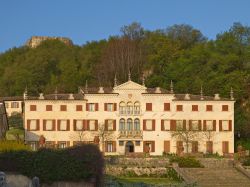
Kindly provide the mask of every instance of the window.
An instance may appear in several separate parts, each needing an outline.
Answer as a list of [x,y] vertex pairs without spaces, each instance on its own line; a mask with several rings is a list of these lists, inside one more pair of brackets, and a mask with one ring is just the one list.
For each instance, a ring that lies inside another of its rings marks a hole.
[[119,141],[119,146],[123,146],[124,145],[124,141]]
[[146,103],[146,111],[152,111],[152,103]]
[[155,120],[145,120],[144,119],[143,124],[144,122],[143,127],[144,125],[143,129],[145,130],[149,130],[150,131],[155,130]]
[[113,120],[108,120],[108,130],[112,130],[110,131],[114,130]]
[[193,141],[192,144],[192,153],[197,153],[198,151],[198,141]]
[[211,105],[206,105],[206,111],[213,111],[213,106]]
[[127,121],[127,129],[128,131],[132,131],[133,129],[133,124],[132,119],[129,118]]
[[134,122],[134,130],[139,131],[140,129],[140,120],[139,119],[135,119]]
[[96,129],[96,120],[89,120],[89,130],[91,131],[95,131]]
[[190,120],[189,123],[189,130],[194,130],[195,131],[199,130],[199,121],[197,120]]
[[84,125],[84,121],[82,120],[75,120],[75,130],[80,131],[84,130],[84,126],[82,125]]
[[213,127],[213,120],[206,120],[206,130],[210,131],[214,130]]
[[52,111],[52,105],[46,105],[46,111]]
[[104,103],[104,111],[116,111],[116,103]]
[[132,115],[133,113],[133,106],[132,102],[128,102],[127,105],[127,113],[128,115]]
[[67,111],[67,105],[61,105],[60,108],[61,111]]
[[229,121],[227,120],[222,120],[222,130],[224,131],[228,131],[229,129]]
[[89,106],[89,111],[95,111],[95,103],[90,103],[88,104]]
[[121,115],[127,114],[126,113],[126,106],[124,102],[121,102],[119,105],[119,111]]
[[135,146],[140,146],[140,141],[135,141]]
[[11,102],[11,108],[19,108],[19,102]]
[[183,126],[183,120],[176,120],[176,129],[179,130],[183,130],[184,129]]
[[36,111],[37,109],[36,105],[30,105],[30,111]]
[[169,131],[170,129],[170,120],[162,120],[162,130]]
[[29,120],[27,121],[28,127],[26,128],[30,131],[35,131],[39,129],[39,127],[38,120],[32,119],[33,120]]
[[68,130],[68,125],[66,124],[68,124],[67,120],[58,120],[59,125],[59,129],[57,130],[64,131]]
[[82,105],[76,105],[76,111],[82,111]]
[[228,105],[222,105],[222,111],[228,111]]
[[144,152],[148,153],[151,152],[155,152],[155,142],[153,141],[144,141],[144,145],[143,148]]
[[198,111],[198,105],[192,105],[192,111]]
[[164,103],[164,111],[170,111],[170,103]]
[[44,120],[44,123],[45,127],[44,125],[45,129],[43,130],[47,131],[51,131],[54,130],[53,120]]
[[63,149],[67,147],[67,143],[65,142],[58,142],[58,148],[59,148]]
[[139,102],[135,102],[134,105],[134,114],[136,115],[140,114],[140,103]]
[[183,111],[183,106],[181,105],[176,105],[176,111]]
[[108,142],[107,145],[107,152],[113,152],[113,143],[112,142]]
[[213,142],[211,141],[207,141],[206,144],[206,152],[212,154],[213,152]]
[[120,131],[124,131],[125,129],[125,120],[124,119],[120,119],[119,124],[119,129]]

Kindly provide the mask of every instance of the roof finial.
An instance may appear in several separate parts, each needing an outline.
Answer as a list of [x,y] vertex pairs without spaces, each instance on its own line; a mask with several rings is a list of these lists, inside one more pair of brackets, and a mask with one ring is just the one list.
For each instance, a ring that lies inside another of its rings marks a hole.
[[201,98],[199,99],[204,100],[203,92],[203,88],[201,84],[200,97]]
[[145,86],[145,79],[144,74],[143,72],[142,79],[142,85]]
[[170,93],[174,94],[172,93],[174,93],[174,88],[173,81],[171,79],[170,89]]
[[231,86],[230,95],[230,99],[233,100],[234,100],[234,95],[233,88]]
[[56,85],[55,94],[55,98],[57,101],[58,97],[58,90]]
[[114,83],[114,87],[118,86],[117,85],[117,78],[115,73]]
[[131,81],[131,74],[129,69],[128,76],[128,81]]
[[88,93],[88,81],[86,79],[85,86],[85,93]]

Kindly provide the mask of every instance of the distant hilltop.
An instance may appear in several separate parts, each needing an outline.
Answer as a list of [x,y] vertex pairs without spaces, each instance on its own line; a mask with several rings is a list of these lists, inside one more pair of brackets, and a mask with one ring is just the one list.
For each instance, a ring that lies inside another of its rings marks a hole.
[[63,37],[57,37],[41,36],[32,36],[26,43],[25,45],[32,48],[35,48],[43,42],[43,41],[48,40],[59,40],[63,42],[68,45],[73,45],[72,39],[71,41],[69,38]]

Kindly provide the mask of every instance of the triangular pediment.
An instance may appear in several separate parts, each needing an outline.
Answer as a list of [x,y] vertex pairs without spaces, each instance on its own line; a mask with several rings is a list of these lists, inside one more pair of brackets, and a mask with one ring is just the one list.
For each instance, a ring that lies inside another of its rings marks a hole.
[[128,81],[124,83],[115,87],[114,86],[114,90],[144,90],[148,89],[144,86],[139,84],[132,81]]

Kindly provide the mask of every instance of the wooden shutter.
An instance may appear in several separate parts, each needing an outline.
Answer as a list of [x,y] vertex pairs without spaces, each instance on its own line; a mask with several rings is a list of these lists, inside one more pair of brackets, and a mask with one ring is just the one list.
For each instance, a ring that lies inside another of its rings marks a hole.
[[43,131],[46,131],[46,120],[43,120]]
[[85,130],[89,130],[90,129],[89,126],[90,120],[86,120],[85,123]]
[[36,121],[36,130],[39,131],[40,129],[40,120],[38,118]]
[[114,111],[117,111],[117,103],[114,103]]
[[105,152],[108,152],[108,142],[106,140],[104,143],[105,148]]
[[165,153],[169,153],[170,151],[170,141],[164,141],[164,151]]
[[229,120],[229,131],[232,131],[232,120]]
[[146,120],[143,120],[143,130],[147,130],[146,127]]
[[228,111],[228,105],[222,105],[222,111]]
[[213,120],[213,131],[216,131],[216,120]]
[[57,120],[57,131],[60,131],[61,129],[60,130],[61,120]]
[[146,111],[152,111],[152,103],[146,103]]
[[81,130],[85,131],[87,127],[87,120],[82,120],[82,129]]
[[207,141],[206,144],[206,152],[209,153],[213,153],[213,142],[211,141]]
[[108,129],[108,120],[105,120],[105,126],[104,130],[107,131]]
[[152,131],[155,131],[155,119],[153,119],[152,122]]
[[228,141],[223,141],[222,144],[222,152],[225,153],[229,153],[229,145]]
[[95,131],[99,130],[98,129],[98,120],[95,120]]
[[30,131],[30,126],[31,120],[27,120],[27,130]]
[[155,152],[155,141],[151,141],[150,144],[151,142],[151,150],[149,151],[154,152]]
[[206,120],[203,120],[203,131],[206,131],[207,129]]
[[143,141],[143,152],[146,153],[146,141]]
[[46,111],[52,111],[52,105],[46,105]]
[[196,141],[192,141],[192,153],[197,153],[198,151],[198,142]]
[[192,111],[198,111],[198,105],[192,105]]
[[192,127],[192,120],[189,120],[189,130],[193,130]]
[[161,120],[161,131],[164,131],[165,130],[164,125],[164,120]]
[[181,105],[176,105],[176,110],[179,111],[183,111],[183,106]]
[[76,120],[74,118],[73,123],[73,128],[75,132],[76,130]]
[[69,131],[70,129],[70,120],[67,120],[67,129],[65,130]]
[[67,111],[67,105],[61,105],[60,108],[61,111]]
[[98,103],[95,103],[95,111],[98,111]]
[[36,105],[30,105],[30,111],[36,111],[37,107],[36,109]]
[[112,144],[113,148],[112,152],[116,152],[116,141],[113,141]]
[[219,120],[219,131],[222,131],[222,120]]
[[186,120],[183,120],[183,130],[186,130]]
[[170,103],[164,103],[164,111],[170,111]]
[[104,111],[107,111],[107,103],[104,103]]
[[116,131],[116,120],[113,120],[113,131]]
[[199,120],[198,121],[198,130],[201,131],[202,127],[202,123],[201,122],[203,121]]
[[89,103],[86,103],[86,111],[89,111]]
[[70,141],[66,141],[66,146],[69,147],[70,147]]
[[170,120],[170,130],[172,131],[176,131],[176,120]]
[[[76,111],[82,111],[82,105],[76,105]],[[86,105],[87,107],[87,104]]]
[[56,129],[56,120],[54,120],[56,119],[52,120],[52,126],[53,124],[52,130],[55,131]]

